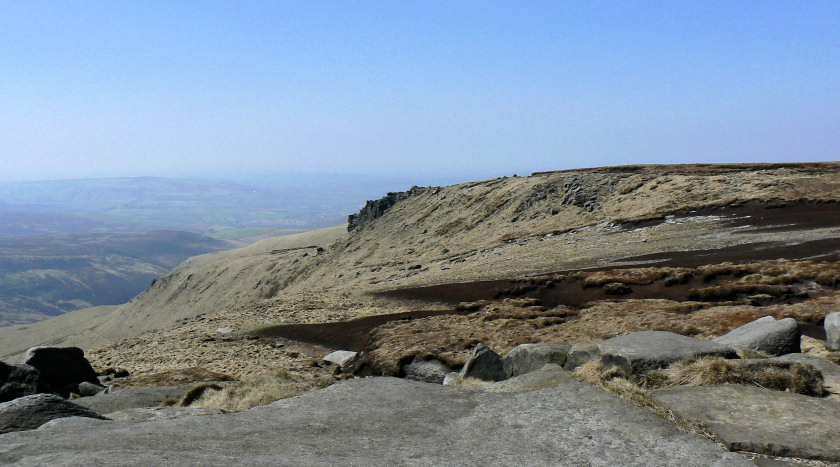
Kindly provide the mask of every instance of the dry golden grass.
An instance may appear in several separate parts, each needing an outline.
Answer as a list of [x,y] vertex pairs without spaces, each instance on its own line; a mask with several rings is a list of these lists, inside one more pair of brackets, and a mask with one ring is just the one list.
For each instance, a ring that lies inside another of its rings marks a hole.
[[210,386],[201,387],[199,394],[187,394],[179,405],[200,408],[216,408],[228,412],[236,412],[263,405],[285,398],[292,397],[316,389],[326,387],[336,380],[327,374],[307,374],[293,373],[279,368],[268,372],[244,378],[238,382],[222,388]]
[[647,389],[681,386],[709,386],[725,384],[753,385],[767,389],[794,392],[810,396],[821,397],[825,391],[822,374],[812,367],[792,362],[774,362],[763,360],[728,360],[718,357],[707,357],[687,362],[681,362],[664,369],[653,370],[644,375],[640,384]]
[[182,386],[195,383],[213,381],[217,382],[228,381],[235,381],[235,378],[224,374],[197,367],[168,370],[149,374],[130,376],[113,380],[110,384],[119,387],[163,386]]

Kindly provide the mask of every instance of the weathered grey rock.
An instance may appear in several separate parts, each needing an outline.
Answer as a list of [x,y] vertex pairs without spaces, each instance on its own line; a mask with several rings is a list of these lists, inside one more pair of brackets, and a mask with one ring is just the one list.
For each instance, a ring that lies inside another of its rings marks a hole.
[[504,356],[503,361],[506,377],[512,377],[519,376],[540,369],[548,363],[555,363],[561,366],[565,364],[568,353],[572,346],[568,344],[557,343],[555,344],[539,344],[522,344],[515,347]]
[[810,365],[822,373],[824,380],[825,389],[833,400],[840,400],[840,366],[837,365],[823,358],[814,355],[798,353],[794,353],[768,359],[771,361],[778,361],[795,362]]
[[788,392],[773,391],[751,386],[723,385],[711,387],[683,387],[653,391],[651,396],[660,403],[671,409],[678,418],[698,420],[707,424],[708,428],[731,450],[741,450],[777,456],[810,458],[838,462],[840,458],[840,405],[835,402]]
[[157,407],[167,400],[180,400],[192,386],[165,386],[161,387],[148,387],[114,388],[107,393],[101,393],[94,396],[75,399],[74,403],[88,408],[98,413],[105,414],[135,408]]
[[105,418],[91,410],[73,403],[53,394],[36,394],[18,398],[14,400],[0,404],[0,433],[35,429],[49,421],[57,418],[72,417],[86,417],[102,419]]
[[403,368],[406,379],[438,384],[442,384],[446,376],[450,372],[450,368],[441,362],[433,359],[434,360],[412,362]]
[[830,351],[840,351],[840,312],[834,312],[827,315],[824,322],[824,326],[826,334],[826,349]]
[[778,321],[771,316],[766,316],[734,329],[725,335],[713,339],[714,341],[736,349],[746,349],[765,352],[774,356],[800,352],[800,345],[801,335],[798,322],[792,318],[785,318]]
[[489,392],[513,392],[530,391],[550,388],[569,383],[576,380],[570,373],[559,365],[554,363],[548,363],[541,368],[488,386],[484,389]]
[[84,352],[79,347],[32,347],[27,351],[24,362],[38,369],[41,373],[41,381],[50,386],[52,390],[64,397],[69,397],[70,392],[77,392],[79,384],[85,381],[95,384],[100,384],[96,373],[88,361],[84,356]]
[[569,352],[564,368],[571,370],[591,360],[600,358],[609,364],[619,366],[629,375],[641,375],[651,370],[666,367],[675,362],[705,356],[720,356],[726,358],[738,358],[733,349],[725,345],[706,340],[693,338],[665,331],[640,331],[594,343],[573,345]]
[[133,408],[105,414],[106,417],[112,420],[137,421],[156,420],[165,420],[186,417],[195,416],[214,415],[223,413],[220,409],[210,408],[174,407],[142,407],[140,408]]
[[335,364],[343,368],[355,359],[358,354],[357,352],[339,350],[331,353],[322,358],[324,361]]
[[10,365],[0,361],[0,402],[6,402],[21,397],[34,394],[42,391],[39,385],[40,372],[34,367],[24,364]]
[[106,387],[98,384],[95,384],[85,381],[78,385],[78,390],[77,394],[83,397],[87,397],[94,396],[106,390]]
[[461,378],[473,377],[487,381],[500,381],[505,379],[504,363],[501,356],[482,343],[479,343],[472,351],[467,361],[459,374]]
[[0,435],[0,464],[33,465],[182,465],[373,465],[459,465],[604,466],[634,465],[657,466],[746,466],[753,465],[737,453],[731,453],[701,436],[679,431],[672,423],[627,401],[620,400],[594,386],[568,379],[546,389],[508,392],[488,392],[495,384],[460,390],[396,378],[371,378],[346,380],[327,388],[239,413],[138,422],[112,421],[104,423],[77,418],[60,420],[38,430]]

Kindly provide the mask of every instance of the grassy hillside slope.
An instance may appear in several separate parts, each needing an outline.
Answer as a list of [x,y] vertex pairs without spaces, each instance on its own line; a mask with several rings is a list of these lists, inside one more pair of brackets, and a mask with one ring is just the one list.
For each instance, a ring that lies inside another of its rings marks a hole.
[[[444,187],[417,188],[372,202],[353,219],[351,231],[325,230],[317,242],[308,234],[288,238],[285,244],[258,243],[249,249],[189,259],[138,297],[98,320],[93,331],[116,342],[92,351],[92,359],[101,366],[127,365],[140,372],[193,365],[238,375],[276,365],[306,369],[311,357],[259,341],[231,336],[220,339],[217,328],[232,327],[239,330],[287,322],[306,323],[341,321],[365,316],[451,306],[443,300],[410,300],[380,293],[388,290],[489,279],[513,278],[536,273],[631,264],[640,256],[674,252],[699,257],[716,249],[751,250],[767,244],[769,254],[785,255],[783,246],[834,240],[838,237],[838,225],[817,223],[801,229],[767,226],[762,231],[745,224],[778,207],[789,206],[785,212],[796,211],[796,206],[827,207],[832,214],[840,197],[840,163],[815,164],[631,166],[540,173],[527,177],[499,178]],[[471,336],[484,325],[468,320],[461,328],[435,336],[459,335],[458,352],[480,335]],[[439,326],[444,317],[413,321],[413,326]],[[512,325],[509,319],[486,318],[497,326]],[[417,327],[404,335],[423,335]],[[505,336],[504,347],[516,341]],[[821,298],[830,306],[833,295]],[[11,351],[3,346],[0,356]]]

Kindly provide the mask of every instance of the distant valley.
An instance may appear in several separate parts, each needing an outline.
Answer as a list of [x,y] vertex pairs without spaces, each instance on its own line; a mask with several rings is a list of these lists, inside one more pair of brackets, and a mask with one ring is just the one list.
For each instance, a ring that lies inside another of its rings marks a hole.
[[147,288],[153,279],[164,274],[188,257],[229,248],[232,243],[194,233],[166,231],[153,231],[144,233],[71,234],[37,237],[0,239],[0,325],[22,324],[41,320],[85,307],[124,303]]

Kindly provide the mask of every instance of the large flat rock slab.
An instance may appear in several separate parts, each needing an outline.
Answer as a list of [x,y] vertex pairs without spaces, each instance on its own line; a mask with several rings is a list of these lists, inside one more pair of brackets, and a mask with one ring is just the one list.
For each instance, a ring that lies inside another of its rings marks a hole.
[[672,410],[677,417],[704,421],[729,449],[748,451],[776,456],[808,458],[839,462],[840,455],[840,406],[837,402],[796,394],[738,385],[724,385],[712,387],[684,387],[652,391],[654,399]]
[[[369,378],[345,381],[327,388],[240,413],[137,422],[70,419],[55,421],[38,430],[0,435],[0,464],[27,465],[224,465],[559,465],[732,466],[753,464],[698,435],[678,431],[674,425],[651,412],[614,397],[596,387],[568,378],[555,367],[555,377],[531,378],[521,384],[507,383],[513,391],[488,391],[495,385],[473,388],[456,388],[393,378]],[[527,387],[549,387],[527,391]]]

